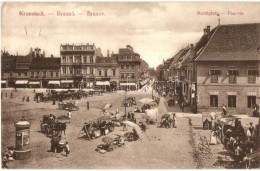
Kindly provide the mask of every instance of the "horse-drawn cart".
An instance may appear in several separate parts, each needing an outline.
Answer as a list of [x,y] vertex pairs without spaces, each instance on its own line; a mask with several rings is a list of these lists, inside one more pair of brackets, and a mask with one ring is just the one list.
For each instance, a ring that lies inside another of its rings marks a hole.
[[58,108],[62,110],[74,111],[78,111],[79,110],[79,106],[77,104],[68,102],[68,103],[59,102],[58,104]]

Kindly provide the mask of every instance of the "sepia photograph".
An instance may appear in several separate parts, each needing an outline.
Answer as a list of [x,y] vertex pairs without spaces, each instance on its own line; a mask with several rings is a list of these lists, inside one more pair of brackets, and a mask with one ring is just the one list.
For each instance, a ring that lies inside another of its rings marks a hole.
[[193,1],[177,2],[173,1],[121,2],[8,2],[1,2],[1,151],[2,169],[154,169],[260,169],[260,163],[260,33],[260,2],[219,2]]

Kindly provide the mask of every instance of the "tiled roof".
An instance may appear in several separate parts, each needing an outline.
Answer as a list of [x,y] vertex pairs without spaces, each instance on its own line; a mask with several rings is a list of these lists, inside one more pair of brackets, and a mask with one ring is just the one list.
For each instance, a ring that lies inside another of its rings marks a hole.
[[16,59],[17,56],[13,56],[7,55],[9,56],[4,55],[0,58],[2,58],[1,61],[1,69],[4,70],[13,70],[15,69],[15,65]]
[[30,58],[32,57],[28,56],[17,56],[16,64],[17,63],[30,63]]
[[49,58],[33,58],[30,66],[31,69],[59,69],[60,67],[60,58],[53,58],[47,57]]
[[260,23],[255,24],[248,24],[226,25],[221,25],[217,27],[215,32],[204,49],[201,53],[196,59],[196,61],[242,61],[240,60],[249,61],[260,60],[260,54],[257,53],[257,50],[260,46]]
[[117,63],[117,58],[115,57],[97,57],[96,59],[96,63]]

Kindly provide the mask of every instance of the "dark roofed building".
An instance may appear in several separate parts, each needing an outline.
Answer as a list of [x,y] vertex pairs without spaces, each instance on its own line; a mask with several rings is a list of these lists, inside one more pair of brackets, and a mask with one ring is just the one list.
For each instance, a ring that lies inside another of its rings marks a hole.
[[31,76],[30,77],[29,86],[34,87],[38,87],[38,86],[46,88],[48,87],[49,88],[59,87],[60,85],[60,58],[49,57],[46,57],[42,58],[33,58],[30,65]]
[[260,103],[260,81],[259,77],[260,55],[259,49],[260,45],[260,23],[255,24],[243,24],[223,25],[217,26],[205,47],[200,52],[197,58],[195,59],[196,65],[197,82],[198,106],[199,111],[210,110],[208,111],[220,110],[219,106],[224,103],[228,109],[228,113],[235,114],[247,114],[252,115],[254,105]]
[[196,60],[197,61],[242,61],[240,60],[247,61],[254,61],[259,60],[259,54],[256,49],[260,47],[260,23],[256,24],[248,24],[226,25],[221,25],[217,27],[206,47]]

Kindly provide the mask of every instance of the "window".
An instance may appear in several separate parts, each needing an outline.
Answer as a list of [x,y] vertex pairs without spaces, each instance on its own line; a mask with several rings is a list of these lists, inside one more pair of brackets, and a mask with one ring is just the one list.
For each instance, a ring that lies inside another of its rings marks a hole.
[[90,67],[90,74],[93,74],[93,67]]
[[56,77],[59,77],[59,72],[56,72]]
[[36,77],[39,77],[39,72],[37,71],[36,73]]
[[24,76],[27,76],[27,72],[24,72]]
[[218,107],[218,96],[216,95],[210,95],[210,107]]
[[135,67],[136,66],[132,65],[132,69],[135,69]]
[[229,79],[229,83],[232,84],[236,84],[237,82],[237,80],[238,70],[228,70]]
[[121,65],[121,69],[124,69],[124,65]]
[[211,77],[211,83],[218,83],[218,75],[222,74],[221,73],[220,70],[211,70],[210,69],[209,74]]
[[93,56],[91,54],[90,59],[90,63],[93,63]]
[[21,77],[21,72],[18,72],[18,76]]
[[102,74],[102,71],[100,69],[99,71],[99,76],[103,75]]
[[126,59],[129,59],[130,61],[131,57],[130,55],[126,57],[128,58]]
[[62,59],[63,63],[66,63],[66,58],[65,55]]
[[228,98],[228,107],[236,108],[236,96],[234,95],[229,95]]
[[80,75],[81,74],[81,70],[79,69],[77,69],[76,72],[77,75]]
[[75,63],[79,64],[81,62],[80,57],[81,56],[76,56],[75,59],[76,60]]
[[105,77],[107,77],[107,70],[105,70]]
[[117,75],[116,74],[116,70],[113,70],[113,76]]
[[135,73],[131,74],[131,78],[134,79],[135,78],[135,74],[133,74]]
[[254,108],[254,107],[256,103],[256,96],[247,96],[248,108]]
[[31,77],[34,77],[34,72],[31,72]]
[[73,68],[70,67],[69,70],[69,74],[73,74]]
[[52,71],[50,73],[50,77],[54,77],[52,76],[54,75]]
[[66,68],[64,67],[62,68],[63,74],[66,74]]
[[13,72],[10,72],[10,76],[12,77],[13,76]]
[[124,74],[123,73],[119,74],[121,75],[121,79],[124,79]]
[[85,55],[83,58],[83,62],[86,63],[87,63],[87,57]]
[[46,71],[42,71],[42,77],[44,77],[45,79],[46,75]]
[[69,58],[69,63],[73,63],[73,57],[71,55]]
[[126,65],[126,69],[129,69],[129,65]]
[[248,84],[255,84],[256,82],[256,78],[259,74],[259,71],[257,70],[248,70]]

